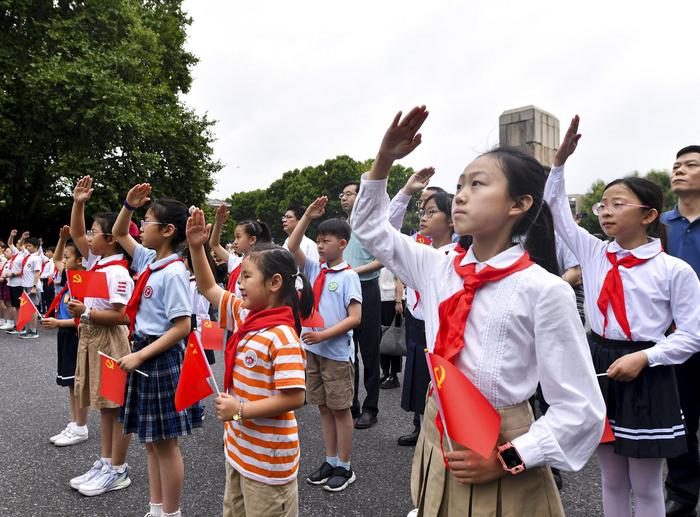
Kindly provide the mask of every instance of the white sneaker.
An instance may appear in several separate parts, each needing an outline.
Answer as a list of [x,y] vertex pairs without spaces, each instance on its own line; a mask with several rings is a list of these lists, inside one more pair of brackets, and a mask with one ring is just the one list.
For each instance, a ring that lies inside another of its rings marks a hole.
[[6,321],[0,326],[0,330],[9,330],[13,328],[14,326],[15,325],[11,322]]
[[54,443],[65,434],[68,430],[68,429],[72,427],[71,423],[69,423],[61,432],[49,438],[50,443]]
[[100,495],[109,491],[120,490],[128,487],[131,483],[128,473],[128,466],[125,467],[123,472],[119,473],[114,469],[113,465],[110,463],[103,466],[101,472],[90,480],[80,485],[77,491],[86,496],[95,496]]
[[74,445],[88,440],[88,431],[83,432],[79,432],[73,427],[68,427],[63,434],[63,436],[59,437],[54,443],[54,445],[60,447]]
[[413,509],[408,513],[406,517],[417,517],[418,515],[418,509]]
[[100,457],[87,472],[79,476],[72,478],[69,483],[71,487],[75,489],[79,489],[80,485],[89,481],[93,478],[101,473],[102,468],[105,464]]

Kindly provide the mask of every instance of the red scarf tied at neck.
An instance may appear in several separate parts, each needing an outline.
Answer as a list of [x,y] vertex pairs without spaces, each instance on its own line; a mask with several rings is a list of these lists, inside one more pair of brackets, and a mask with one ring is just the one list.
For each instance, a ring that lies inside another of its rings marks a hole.
[[231,337],[226,344],[225,355],[225,366],[224,389],[227,392],[233,385],[233,370],[238,346],[242,339],[250,332],[258,331],[275,326],[285,325],[295,329],[295,320],[291,307],[287,306],[284,306],[256,311],[252,311],[248,313],[243,323]]
[[534,264],[526,251],[516,262],[506,268],[495,268],[488,265],[476,273],[476,263],[460,265],[467,252],[461,249],[454,259],[454,270],[463,280],[463,289],[441,302],[439,306],[439,318],[440,324],[434,348],[434,353],[452,362],[465,345],[464,336],[467,320],[476,291],[487,283],[500,280],[512,274],[525,269]]

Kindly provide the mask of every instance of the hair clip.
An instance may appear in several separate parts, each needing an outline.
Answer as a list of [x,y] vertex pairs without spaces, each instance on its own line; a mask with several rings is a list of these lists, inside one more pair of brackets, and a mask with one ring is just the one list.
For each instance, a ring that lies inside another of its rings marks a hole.
[[300,271],[297,271],[296,273],[291,276],[295,278],[295,282],[294,286],[297,291],[302,291],[304,286],[303,279]]

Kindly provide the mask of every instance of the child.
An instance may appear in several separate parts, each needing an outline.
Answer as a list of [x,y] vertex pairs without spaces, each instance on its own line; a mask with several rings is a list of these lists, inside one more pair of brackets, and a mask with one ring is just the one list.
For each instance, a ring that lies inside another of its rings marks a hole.
[[[192,265],[188,246],[183,251],[183,261],[190,275],[189,280],[189,289],[191,298],[192,312],[191,330],[197,331],[201,334],[203,320],[210,320],[210,313],[211,305],[207,299],[202,295],[197,286],[196,279]],[[209,247],[208,242],[205,246],[205,250],[212,273],[214,274],[216,266]],[[209,364],[215,364],[215,356],[213,350],[205,349],[204,351]],[[192,212],[195,207],[190,207],[190,213]]]
[[[40,275],[41,287],[41,299],[42,311],[45,312],[52,301],[55,297],[55,292],[53,280],[55,269],[53,258],[55,253],[55,247],[47,247],[44,253],[43,263]],[[58,257],[62,260],[62,257]]]
[[342,258],[351,235],[350,226],[340,219],[328,219],[318,226],[316,239],[321,263],[306,257],[300,247],[301,241],[311,221],[323,215],[328,201],[325,196],[315,200],[308,208],[289,238],[288,245],[298,264],[313,284],[315,309],[325,321],[324,329],[305,328],[302,337],[307,355],[307,402],[317,405],[320,411],[326,459],[319,468],[307,477],[307,482],[314,485],[323,485],[325,490],[333,492],[342,491],[356,480],[356,475],[350,465],[350,455],[352,447],[353,423],[351,408],[353,400],[354,368],[354,347],[352,339],[353,329],[359,325],[362,315],[362,296],[359,277]]
[[14,310],[11,305],[10,296],[10,290],[7,282],[9,278],[12,255],[12,250],[4,244],[0,249],[0,330],[11,330],[14,326]]
[[18,242],[16,248],[14,245],[14,238],[17,234],[17,230],[12,230],[8,242],[8,246],[11,250],[12,256],[8,268],[9,268],[8,285],[10,292],[10,297],[11,305],[14,310],[14,319],[12,327],[6,330],[7,333],[13,335],[22,335],[26,333],[26,329],[20,331],[16,329],[17,317],[17,313],[20,306],[20,299],[23,291],[22,282],[22,273],[26,264],[29,259],[29,252],[25,249],[24,240],[29,237],[28,232],[24,232]]
[[74,388],[80,407],[100,410],[100,457],[87,472],[70,480],[70,486],[84,495],[95,496],[111,491],[124,489],[130,485],[131,481],[126,460],[129,438],[124,436],[122,425],[118,422],[119,405],[100,395],[101,363],[100,352],[117,359],[128,354],[130,350],[127,330],[124,325],[124,312],[133,289],[133,284],[122,249],[112,234],[116,213],[99,213],[94,215],[91,229],[86,231],[84,211],[93,191],[91,177],[85,176],[76,183],[73,195],[74,200],[71,215],[70,234],[80,254],[87,258],[86,269],[103,272],[107,278],[109,298],[98,298],[88,297],[83,301],[73,298],[67,305],[72,318],[79,318],[77,359],[75,373]]
[[[417,132],[429,113],[419,106],[402,118],[399,112],[386,132],[370,173],[365,174],[352,217],[354,235],[384,264],[408,285],[420,292],[424,309],[428,349],[454,363],[501,414],[501,430],[497,446],[486,459],[454,442],[454,451],[442,451],[436,424],[437,401],[430,395],[414,458],[411,489],[419,515],[462,515],[466,514],[561,516],[564,512],[548,465],[571,470],[583,468],[603,433],[604,410],[571,287],[549,271],[557,269],[548,208],[542,199],[545,177],[542,165],[526,154],[510,148],[498,148],[473,160],[459,177],[452,208],[452,222],[457,235],[474,237],[470,250],[448,255],[398,232],[388,221],[387,177],[394,161],[410,153],[422,140]],[[528,399],[534,394],[539,380],[551,406],[548,413],[534,423]]]
[[[700,350],[700,282],[691,267],[683,261],[664,253],[660,239],[653,237],[660,230],[659,221],[663,200],[661,189],[649,180],[633,177],[615,180],[606,186],[601,202],[592,207],[605,234],[614,239],[610,242],[597,239],[575,223],[570,211],[564,180],[564,164],[577,147],[579,118],[575,116],[555,157],[554,166],[547,182],[546,197],[552,206],[557,232],[579,261],[582,269],[586,309],[592,332],[589,337],[596,372],[607,372],[607,378],[601,379],[601,389],[607,405],[607,415],[615,438],[614,443],[600,444],[597,452],[603,480],[603,508],[607,516],[623,517],[631,515],[630,489],[635,497],[635,516],[664,516],[663,458],[679,456],[687,450],[684,424],[672,365],[681,363]],[[665,337],[671,323],[675,323],[675,331]]]
[[[25,248],[28,254],[22,262],[21,283],[23,291],[26,292],[35,307],[40,308],[41,300],[40,285],[41,287],[40,275],[42,267],[42,261],[39,252],[39,240],[33,237],[28,237],[25,241]],[[24,333],[18,334],[21,339],[35,339],[39,337],[37,327],[37,313],[33,312],[32,319],[27,325]]]
[[[130,372],[124,406],[120,416],[126,434],[137,433],[139,441],[146,446],[149,477],[150,515],[154,517],[167,516],[180,516],[180,503],[184,474],[184,465],[178,443],[178,436],[191,434],[193,428],[201,427],[201,411],[175,410],[174,398],[184,354],[184,340],[190,332],[192,311],[189,287],[189,275],[178,251],[184,242],[188,208],[182,203],[173,199],[159,199],[151,202],[141,223],[141,245],[128,233],[132,212],[150,201],[151,186],[147,183],[134,186],[129,192],[112,231],[120,244],[133,259],[132,267],[139,275],[133,294],[126,309],[133,338],[133,352],[119,359],[120,366]],[[148,377],[133,372],[134,368],[143,371]]]
[[[69,388],[70,420],[65,429],[56,435],[51,437],[49,441],[59,447],[74,445],[88,440],[87,415],[87,408],[80,405],[74,389],[78,344],[78,335],[75,323],[68,310],[68,303],[72,300],[65,281],[64,286],[50,304],[45,316],[41,322],[43,327],[50,329],[58,328],[57,341],[57,368],[56,381],[58,385]],[[66,225],[62,227],[58,244],[55,249],[55,257],[61,257],[62,261],[56,261],[54,271],[63,274],[64,270],[68,271],[83,270],[82,261],[82,256],[74,242],[68,240],[70,236],[70,227]]]
[[298,270],[290,252],[270,243],[258,244],[249,250],[241,265],[240,289],[243,298],[237,298],[216,285],[204,251],[204,244],[209,237],[210,225],[205,225],[203,211],[195,209],[189,219],[187,234],[191,257],[199,289],[212,304],[218,304],[221,323],[235,333],[226,347],[225,390],[215,400],[217,417],[225,423],[226,485],[223,508],[223,517],[266,517],[272,515],[288,517],[298,517],[298,498],[297,475],[300,456],[297,425],[293,411],[304,404],[304,355],[298,335],[301,317],[307,317],[313,308],[313,297],[309,283]]
[[226,290],[235,294],[240,298],[240,291],[237,285],[240,274],[242,261],[249,249],[256,244],[272,242],[270,229],[264,222],[256,220],[245,220],[238,224],[234,231],[233,253],[229,253],[220,243],[220,237],[222,226],[229,219],[228,206],[222,203],[217,209],[215,216],[215,223],[211,232],[210,245],[213,252],[218,259],[226,261],[229,275],[227,283]]

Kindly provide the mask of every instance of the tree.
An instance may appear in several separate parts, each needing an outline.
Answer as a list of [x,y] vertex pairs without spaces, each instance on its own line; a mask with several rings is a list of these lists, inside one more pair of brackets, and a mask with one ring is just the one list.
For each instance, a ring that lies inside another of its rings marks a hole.
[[[281,217],[288,206],[298,206],[304,209],[317,197],[325,195],[329,197],[329,202],[325,217],[345,217],[340,206],[339,195],[344,184],[349,181],[358,181],[361,174],[371,169],[372,159],[359,162],[347,156],[339,156],[333,159],[326,160],[323,164],[285,172],[267,188],[246,192],[236,193],[227,199],[231,206],[231,218],[222,230],[222,240],[232,240],[235,223],[250,218],[257,218],[269,224],[276,242],[282,242],[286,237],[281,226]],[[389,181],[388,190],[391,195],[395,194],[404,184],[414,170],[396,164],[392,169]],[[415,204],[416,198],[409,204],[404,229],[416,228],[418,220]],[[314,235],[316,225],[312,225],[309,235]]]
[[71,187],[80,175],[91,174],[95,181],[95,191],[89,210],[117,210],[132,183],[151,181],[157,197],[173,196],[188,204],[201,204],[213,185],[212,175],[222,167],[212,157],[212,120],[199,116],[181,102],[179,95],[188,91],[191,83],[190,70],[197,59],[183,48],[190,19],[182,12],[179,0],[114,0],[106,3],[95,0],[0,0],[0,207],[0,215],[9,225],[51,231],[69,220]]

